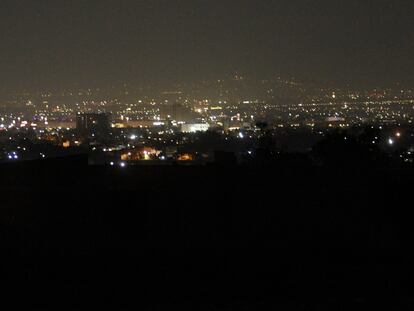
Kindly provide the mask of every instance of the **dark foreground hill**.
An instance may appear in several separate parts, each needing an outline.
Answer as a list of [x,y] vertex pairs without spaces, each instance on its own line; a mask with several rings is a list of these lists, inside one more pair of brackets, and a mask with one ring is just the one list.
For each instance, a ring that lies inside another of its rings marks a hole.
[[1,228],[2,292],[4,304],[40,309],[66,307],[73,309],[84,309],[108,307],[119,309],[158,310],[348,310],[365,310],[374,306],[400,310],[410,309],[414,303],[412,291],[414,231],[410,215],[414,174],[411,170],[393,169],[328,169],[279,163],[263,167],[251,166],[175,166],[115,168],[87,166],[83,158],[22,163],[0,167]]

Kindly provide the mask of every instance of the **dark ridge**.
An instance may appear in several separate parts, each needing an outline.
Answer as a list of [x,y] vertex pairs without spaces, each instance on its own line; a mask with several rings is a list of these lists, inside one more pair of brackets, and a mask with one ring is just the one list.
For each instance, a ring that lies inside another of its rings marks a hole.
[[339,170],[304,165],[297,167],[281,164],[266,167],[244,166],[172,166],[119,168],[100,166],[86,166],[83,156],[23,163],[0,167],[1,223],[0,230],[2,257],[7,263],[1,267],[5,288],[3,292],[12,304],[43,308],[61,304],[75,308],[106,306],[145,309],[234,309],[236,305],[245,310],[280,308],[289,310],[328,309],[343,306],[358,310],[373,306],[385,306],[398,310],[413,303],[407,282],[413,274],[411,250],[413,239],[410,202],[414,174],[412,170],[389,169]]

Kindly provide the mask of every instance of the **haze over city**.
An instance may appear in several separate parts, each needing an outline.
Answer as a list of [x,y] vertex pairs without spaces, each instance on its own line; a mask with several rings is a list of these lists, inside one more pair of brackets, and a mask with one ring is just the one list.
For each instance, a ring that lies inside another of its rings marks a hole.
[[188,0],[174,1],[156,0],[152,1],[64,0],[17,1],[5,0],[0,5],[0,15],[2,48],[0,52],[1,91],[28,89],[34,90],[54,88],[87,87],[103,87],[116,83],[141,84],[170,84],[222,78],[226,74],[238,73],[260,79],[266,79],[276,75],[286,76],[341,87],[348,85],[355,87],[385,87],[400,83],[407,87],[412,87],[414,82],[412,52],[414,45],[412,30],[414,26],[412,17],[413,5],[411,1],[372,1],[329,1],[325,0],[313,1],[220,1]]

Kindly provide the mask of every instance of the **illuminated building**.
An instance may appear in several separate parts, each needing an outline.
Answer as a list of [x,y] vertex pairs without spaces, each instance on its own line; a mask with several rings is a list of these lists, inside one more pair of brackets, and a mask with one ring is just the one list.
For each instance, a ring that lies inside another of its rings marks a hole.
[[193,156],[192,155],[188,153],[183,153],[185,154],[180,154],[178,157],[178,161],[191,161],[193,160]]
[[203,132],[207,131],[210,127],[210,125],[206,123],[196,123],[194,124],[183,124],[181,128],[181,131],[184,133],[190,133]]

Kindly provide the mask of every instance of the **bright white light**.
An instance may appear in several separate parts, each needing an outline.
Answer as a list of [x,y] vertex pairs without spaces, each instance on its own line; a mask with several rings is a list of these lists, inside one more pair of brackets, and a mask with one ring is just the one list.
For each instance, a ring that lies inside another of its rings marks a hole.
[[114,164],[114,162],[110,162],[110,165],[113,166]]
[[120,162],[120,167],[124,168],[125,166],[126,168],[126,163],[124,162]]
[[135,135],[131,135],[130,138],[132,140],[134,140],[138,137]]
[[239,138],[243,139],[244,137],[243,133],[241,132],[238,134]]
[[18,156],[16,155],[14,155],[14,159],[18,159]]
[[394,144],[394,140],[390,138],[388,141],[389,146],[390,145],[393,145]]
[[161,160],[165,160],[165,156],[161,156],[160,158]]
[[248,154],[251,155],[252,153],[252,151],[248,151]]
[[401,137],[401,133],[399,132],[397,132],[396,135],[396,137]]

